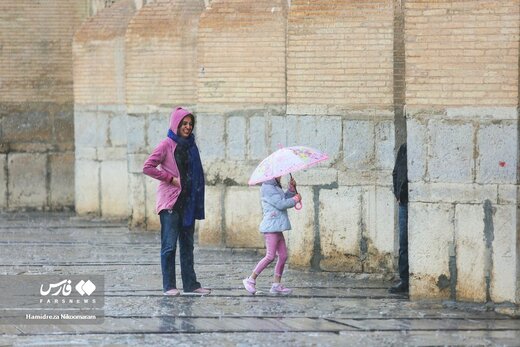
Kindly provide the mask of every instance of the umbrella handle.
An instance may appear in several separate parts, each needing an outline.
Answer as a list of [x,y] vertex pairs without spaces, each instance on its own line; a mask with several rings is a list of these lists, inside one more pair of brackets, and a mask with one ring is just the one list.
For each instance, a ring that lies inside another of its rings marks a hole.
[[[301,200],[295,204],[295,208],[296,210],[300,210],[302,209],[302,205]],[[298,192],[296,188],[295,189],[295,193],[298,194]],[[290,175],[291,179],[293,178],[291,172]]]

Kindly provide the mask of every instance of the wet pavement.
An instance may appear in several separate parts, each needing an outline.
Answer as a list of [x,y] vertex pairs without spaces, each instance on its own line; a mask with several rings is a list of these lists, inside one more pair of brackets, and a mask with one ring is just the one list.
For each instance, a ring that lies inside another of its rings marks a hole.
[[[213,289],[212,294],[204,297],[166,297],[162,295],[159,253],[160,246],[159,233],[131,231],[122,223],[79,218],[69,213],[0,213],[0,281],[8,279],[8,275],[27,276],[40,274],[67,275],[104,275],[104,320],[98,324],[81,324],[70,322],[55,324],[34,324],[14,323],[0,325],[0,346],[120,346],[137,345],[168,346],[326,346],[489,345],[520,346],[520,319],[498,313],[516,311],[514,307],[448,302],[410,302],[407,297],[388,294],[386,289],[392,284],[375,276],[303,271],[288,267],[284,275],[285,285],[294,289],[293,295],[283,297],[270,295],[251,296],[243,289],[241,280],[248,275],[261,256],[249,250],[224,250],[196,248],[195,255],[197,276],[202,285]],[[271,265],[259,278],[257,287],[265,292],[269,291],[272,269]]]

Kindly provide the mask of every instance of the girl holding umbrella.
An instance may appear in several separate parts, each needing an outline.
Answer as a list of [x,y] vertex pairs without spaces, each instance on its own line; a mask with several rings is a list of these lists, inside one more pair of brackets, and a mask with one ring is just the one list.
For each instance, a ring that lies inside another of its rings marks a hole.
[[278,254],[278,259],[275,266],[274,279],[270,292],[274,294],[289,294],[293,291],[281,284],[281,279],[287,257],[287,249],[283,231],[292,229],[288,216],[287,209],[291,208],[301,201],[301,196],[296,191],[296,182],[292,177],[287,191],[283,192],[280,182],[280,176],[264,182],[261,187],[261,201],[263,212],[263,218],[260,227],[260,232],[262,232],[265,240],[266,250],[266,256],[258,263],[249,277],[243,280],[244,287],[250,294],[256,294],[256,278],[275,258]]
[[328,158],[326,154],[312,148],[302,146],[280,148],[262,161],[254,171],[249,181],[250,185],[261,183],[261,203],[263,211],[263,218],[259,228],[265,239],[266,255],[256,266],[249,277],[243,280],[243,285],[250,294],[256,294],[256,277],[279,255],[275,266],[274,279],[269,293],[278,294],[289,294],[293,291],[280,283],[287,257],[287,249],[283,231],[292,229],[288,216],[287,209],[294,207],[301,210],[301,197],[296,188],[296,183],[291,174],[288,191],[283,192],[280,182],[281,176],[311,167]]

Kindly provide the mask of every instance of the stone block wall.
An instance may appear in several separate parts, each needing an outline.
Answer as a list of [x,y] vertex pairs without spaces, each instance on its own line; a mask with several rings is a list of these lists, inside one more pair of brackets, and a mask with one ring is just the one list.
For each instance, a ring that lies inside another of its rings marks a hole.
[[129,22],[136,12],[134,0],[123,0],[99,12],[84,23],[75,35],[73,48],[74,58],[74,110],[76,171],[75,178],[75,205],[77,214],[94,214],[109,218],[128,218],[129,214],[128,194],[127,143],[127,131],[125,63],[126,59],[125,42],[125,34]]
[[0,46],[0,164],[0,209],[12,210],[27,209],[72,209],[74,205],[74,133],[73,112],[72,41],[73,32],[79,27],[88,14],[86,1],[68,1],[36,2],[28,0],[19,1],[1,1],[0,6],[0,30],[2,39]]
[[[220,206],[221,210],[212,207],[206,221],[199,226],[201,244],[234,247],[262,247],[263,243],[257,232],[261,216],[258,187],[246,187],[249,175],[261,159],[282,145],[306,144],[324,150],[332,158],[327,164],[296,175],[304,200],[304,210],[290,212],[294,229],[287,233],[291,265],[333,270],[380,272],[393,269],[394,235],[394,210],[390,184],[394,145],[393,74],[393,2],[385,1],[367,5],[362,2],[321,2],[293,1],[288,9],[285,2],[214,1],[201,17],[198,44],[199,73],[197,106],[203,122],[197,134],[209,184],[207,205]],[[356,212],[353,216],[337,198],[338,191]],[[354,193],[348,188],[359,184],[364,185]],[[366,18],[375,16],[379,21],[367,23]],[[348,229],[341,228],[349,220],[353,220]],[[250,28],[246,35],[239,29],[244,27]],[[375,68],[374,73],[367,76],[366,70]],[[344,37],[353,31],[350,41]],[[358,94],[363,94],[365,99],[359,101]],[[330,11],[340,14],[331,18]],[[261,65],[265,59],[269,64]],[[234,223],[241,220],[239,227]]]
[[198,74],[197,87],[198,94],[197,103],[198,114],[197,139],[209,187],[206,204],[212,206],[206,221],[199,226],[201,244],[234,247],[263,247],[263,239],[258,231],[261,214],[258,187],[248,187],[247,182],[254,167],[279,143],[286,145],[285,140],[281,141],[271,135],[284,127],[278,123],[285,120],[286,83],[285,60],[287,1],[283,0],[240,1],[216,0],[203,13],[200,20],[197,47]]
[[[119,100],[119,90],[125,91],[128,180],[103,184],[120,169],[112,162],[96,159],[100,150],[107,151],[109,131],[94,131],[98,147],[86,143],[89,136],[78,137],[77,143],[87,144],[76,153],[86,153],[77,162],[95,171],[97,180],[86,182],[94,188],[80,190],[100,195],[87,197],[104,215],[103,194],[127,182],[132,225],[158,229],[158,219],[155,213],[155,181],[142,175],[142,164],[151,151],[165,136],[171,107],[183,104],[197,113],[196,134],[207,179],[207,219],[198,224],[200,244],[205,246],[246,247],[263,248],[263,240],[257,229],[261,216],[258,187],[247,187],[247,179],[257,164],[280,145],[286,146],[303,144],[322,149],[330,155],[330,161],[319,167],[296,175],[304,200],[304,210],[290,212],[295,229],[288,233],[291,265],[334,271],[381,272],[393,271],[395,243],[393,198],[390,185],[395,143],[394,75],[394,5],[392,1],[362,2],[292,2],[290,9],[286,1],[223,1],[213,1],[205,11],[202,3],[171,1],[160,1],[148,4],[133,15],[126,30],[124,51],[125,87],[119,86],[115,67],[110,67],[113,82],[105,93],[102,86],[88,90],[88,83],[79,84],[77,101],[81,100],[82,93],[101,102],[103,97]],[[79,124],[100,124],[98,130],[111,129],[106,117],[100,120],[99,105],[94,118],[78,106]],[[111,149],[123,156],[122,145]],[[84,51],[82,60],[95,61]],[[102,165],[114,173],[104,175]],[[112,42],[104,47],[120,47]],[[82,196],[77,193],[78,207]],[[143,65],[143,56],[150,59]],[[330,18],[331,10],[338,15]],[[88,154],[97,155],[94,161]],[[90,40],[100,47],[98,40]]]
[[329,154],[330,159],[322,168],[300,175],[302,184],[311,188],[307,201],[313,204],[312,222],[305,225],[306,230],[289,234],[290,244],[293,234],[303,232],[309,241],[290,250],[291,262],[324,270],[362,272],[379,272],[392,271],[394,263],[394,204],[390,186],[395,144],[394,77],[394,2],[382,0],[378,1],[292,1],[288,17],[287,76],[287,116],[280,124],[279,138],[288,145],[305,144],[321,149]]
[[518,223],[518,179],[519,127],[518,123],[519,29],[520,15],[518,1],[427,1],[412,1],[405,2],[406,82],[406,107],[408,142],[408,158],[411,202],[409,227],[411,287],[413,298],[439,297],[474,301],[519,302],[520,237]]

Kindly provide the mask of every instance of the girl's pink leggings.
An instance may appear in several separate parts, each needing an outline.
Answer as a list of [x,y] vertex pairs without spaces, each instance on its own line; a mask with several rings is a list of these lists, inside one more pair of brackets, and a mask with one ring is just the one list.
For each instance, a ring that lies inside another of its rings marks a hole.
[[287,259],[287,249],[284,236],[282,232],[271,232],[267,233],[264,233],[264,236],[266,244],[266,254],[264,258],[259,261],[254,270],[254,271],[258,276],[275,258],[277,252],[279,257],[275,266],[275,275],[281,277],[284,269],[285,263]]

